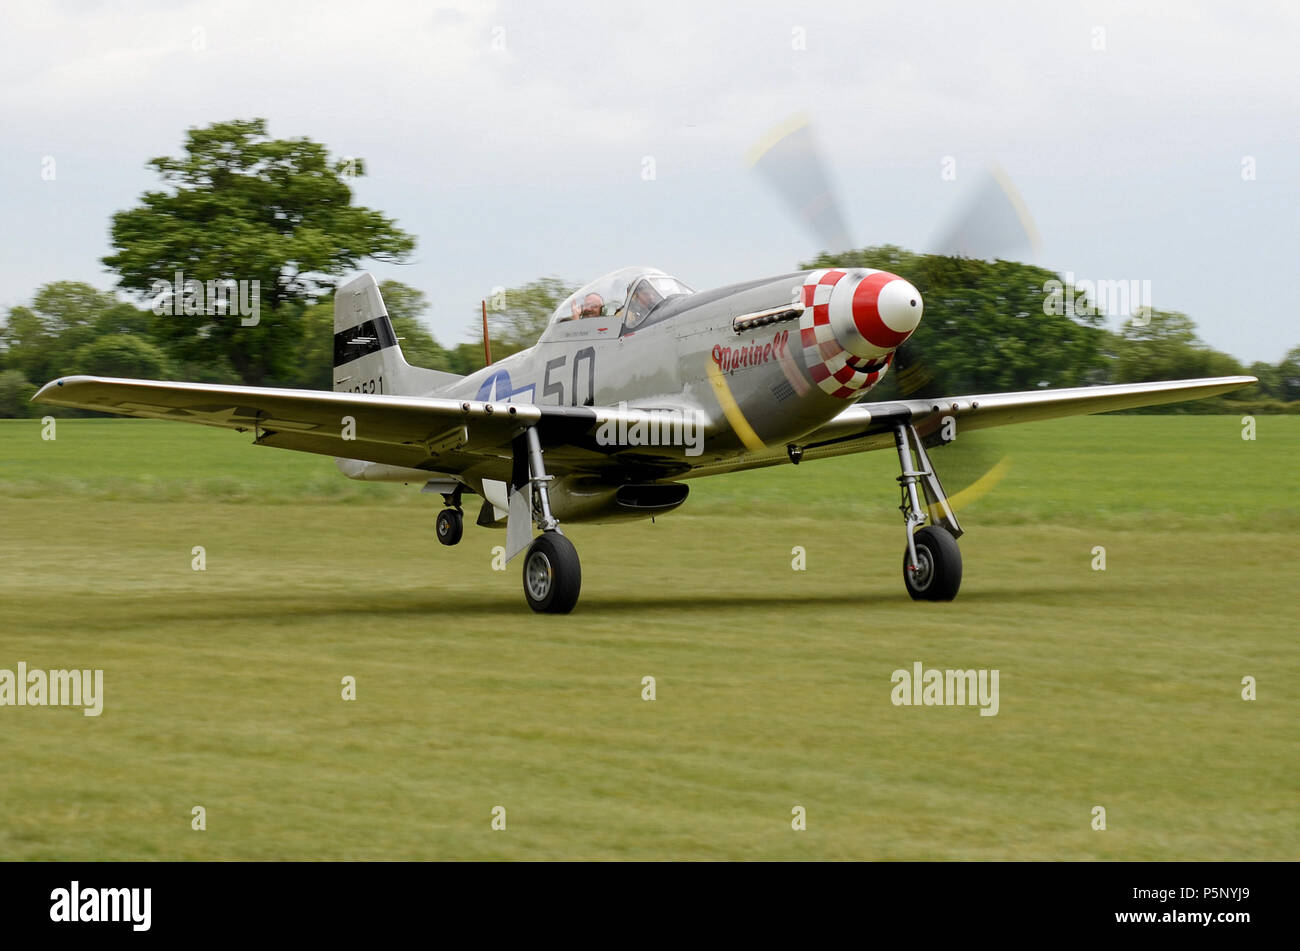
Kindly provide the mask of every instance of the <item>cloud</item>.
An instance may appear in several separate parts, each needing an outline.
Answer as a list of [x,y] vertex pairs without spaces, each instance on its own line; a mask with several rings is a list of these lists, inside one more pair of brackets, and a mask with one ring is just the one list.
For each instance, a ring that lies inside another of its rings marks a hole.
[[[693,284],[788,267],[812,250],[744,168],[744,153],[763,133],[795,111],[811,114],[860,241],[920,243],[957,199],[938,179],[939,161],[950,154],[966,169],[997,158],[1021,187],[1047,239],[1048,264],[1102,277],[1157,276],[1223,347],[1244,337],[1230,328],[1230,296],[1196,286],[1200,265],[1186,260],[1230,224],[1256,236],[1254,247],[1218,250],[1221,264],[1267,287],[1268,267],[1300,249],[1277,207],[1294,200],[1293,158],[1300,117],[1300,74],[1294,67],[1300,12],[1283,2],[1236,9],[1211,3],[967,4],[793,4],[786,0],[753,0],[743,6],[687,0],[608,4],[329,2],[6,4],[0,11],[7,56],[0,63],[0,116],[7,131],[0,198],[11,246],[0,267],[6,304],[23,298],[33,281],[97,272],[108,216],[154,183],[144,161],[179,150],[185,128],[230,118],[265,116],[275,136],[306,136],[368,161],[358,198],[395,216],[421,237],[421,264],[383,274],[426,286],[440,306],[434,329],[453,338],[486,288],[556,272],[579,280],[630,261],[684,265]],[[1237,170],[1242,155],[1257,155],[1270,201],[1242,201]],[[44,154],[60,159],[59,200],[82,214],[51,219],[50,192],[35,173]],[[1181,206],[1197,202],[1203,235],[1176,224]],[[1257,353],[1281,332],[1266,326],[1244,346]],[[648,186],[639,176],[645,155],[655,157],[659,180]]]

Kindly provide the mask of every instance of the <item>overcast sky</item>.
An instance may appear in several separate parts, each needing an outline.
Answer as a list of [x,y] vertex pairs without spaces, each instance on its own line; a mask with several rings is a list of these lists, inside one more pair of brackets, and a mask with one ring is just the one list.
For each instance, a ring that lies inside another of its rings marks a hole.
[[[356,184],[357,200],[394,218],[419,241],[410,265],[367,265],[381,279],[393,277],[425,290],[433,305],[426,322],[444,344],[458,343],[490,288],[552,275],[579,282],[628,264],[658,265],[700,288],[787,271],[819,250],[745,161],[747,150],[793,113],[810,116],[858,245],[891,243],[923,251],[976,183],[976,169],[995,160],[1015,183],[1043,237],[1036,263],[1085,280],[1150,280],[1154,307],[1189,312],[1207,342],[1244,360],[1277,362],[1300,338],[1284,289],[1300,255],[1300,3],[903,3],[665,0],[652,3],[134,2],[13,3],[1,7],[0,309],[27,301],[44,281],[77,278],[107,288],[108,218],[157,183],[145,160],[180,151],[185,128],[233,118],[266,117],[275,137],[310,136],[340,156],[362,156],[370,174]],[[947,155],[956,160],[956,181],[940,176]],[[47,155],[55,160],[53,181],[41,176]]]

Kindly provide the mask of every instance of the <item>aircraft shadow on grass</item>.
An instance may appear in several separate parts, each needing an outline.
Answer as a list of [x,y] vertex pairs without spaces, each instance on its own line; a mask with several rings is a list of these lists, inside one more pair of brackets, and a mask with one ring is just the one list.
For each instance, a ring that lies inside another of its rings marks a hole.
[[[334,597],[313,597],[309,604],[295,597],[283,600],[252,600],[235,607],[216,603],[180,605],[166,611],[142,613],[136,617],[138,623],[175,621],[282,622],[288,618],[373,617],[418,617],[440,628],[453,624],[458,616],[495,616],[507,619],[529,616],[502,602],[498,593],[487,590],[480,594],[440,594],[400,590],[379,598],[372,589],[365,600],[342,593]],[[574,618],[632,615],[652,621],[691,611],[759,609],[779,618],[804,609],[804,604],[784,592],[735,594],[683,592],[675,596],[671,594],[631,598],[592,591],[584,602],[584,610]],[[1097,586],[1086,582],[1041,586],[1017,585],[1001,582],[993,586],[968,590],[964,599],[994,606],[1057,606],[1060,598],[1096,595]],[[839,594],[816,594],[809,599],[820,607],[902,608],[911,604],[891,592],[873,598],[858,591]],[[1106,591],[1111,596],[1143,590],[1111,584]],[[934,609],[941,612],[948,610],[941,604]]]

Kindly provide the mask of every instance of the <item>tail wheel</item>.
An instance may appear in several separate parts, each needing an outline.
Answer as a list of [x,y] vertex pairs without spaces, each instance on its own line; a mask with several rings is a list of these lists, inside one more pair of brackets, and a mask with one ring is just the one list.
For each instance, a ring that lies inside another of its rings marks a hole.
[[913,540],[916,551],[917,564],[914,570],[909,564],[909,554],[905,549],[903,557],[903,577],[909,594],[913,600],[950,601],[957,595],[962,579],[962,563],[960,551],[953,535],[941,527],[927,526],[914,533]]
[[458,509],[444,509],[438,514],[436,522],[436,530],[438,539],[443,545],[450,546],[456,545],[461,539],[463,534],[463,515]]
[[577,603],[581,585],[581,570],[577,553],[572,543],[558,532],[548,531],[536,538],[528,550],[523,567],[523,586],[526,599],[533,610],[540,613],[569,613]]

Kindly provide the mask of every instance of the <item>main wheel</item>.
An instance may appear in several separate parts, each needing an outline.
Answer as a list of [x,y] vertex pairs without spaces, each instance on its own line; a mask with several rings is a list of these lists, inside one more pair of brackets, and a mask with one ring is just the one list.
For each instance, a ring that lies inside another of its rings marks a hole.
[[438,515],[436,522],[436,529],[438,540],[447,547],[455,545],[461,540],[463,533],[463,515],[458,509],[443,509]]
[[903,574],[906,587],[913,600],[950,601],[956,596],[962,580],[962,563],[960,551],[953,535],[941,527],[927,526],[916,532],[913,537],[917,560],[916,571],[909,568],[909,553],[905,549],[903,557]]
[[581,570],[577,553],[572,543],[558,532],[547,531],[534,540],[525,557],[523,571],[523,586],[526,599],[533,610],[540,613],[569,613],[577,603],[581,584]]

